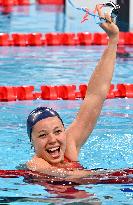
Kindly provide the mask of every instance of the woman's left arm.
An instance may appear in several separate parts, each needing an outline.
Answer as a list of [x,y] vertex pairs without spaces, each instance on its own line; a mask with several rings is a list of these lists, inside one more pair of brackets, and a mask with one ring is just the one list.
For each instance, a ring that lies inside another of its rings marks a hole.
[[97,10],[100,17],[106,18],[106,22],[100,25],[103,30],[107,33],[109,39],[108,41],[108,45],[104,52],[95,69],[89,81],[85,97],[75,120],[74,121],[66,131],[68,142],[71,141],[72,145],[72,146],[76,146],[78,152],[80,148],[85,142],[92,131],[96,123],[97,119],[100,114],[103,104],[103,103],[106,98],[111,82],[114,70],[114,68],[116,57],[117,45],[118,41],[119,31],[118,27],[112,22],[111,17],[107,14],[103,15],[99,7],[100,6],[97,6]]

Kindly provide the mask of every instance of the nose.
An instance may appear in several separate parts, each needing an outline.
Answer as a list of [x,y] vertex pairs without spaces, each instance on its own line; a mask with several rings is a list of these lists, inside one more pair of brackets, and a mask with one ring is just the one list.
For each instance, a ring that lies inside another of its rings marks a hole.
[[50,133],[48,137],[48,138],[49,143],[53,143],[52,144],[56,142],[56,138],[54,134]]

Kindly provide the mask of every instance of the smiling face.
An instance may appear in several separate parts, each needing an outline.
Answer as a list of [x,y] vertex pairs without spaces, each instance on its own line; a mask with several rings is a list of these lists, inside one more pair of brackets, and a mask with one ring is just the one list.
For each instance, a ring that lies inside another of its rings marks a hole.
[[35,152],[37,156],[47,161],[48,163],[53,164],[59,163],[63,161],[66,147],[66,136],[63,124],[62,123],[59,118],[55,116],[56,117],[49,117],[45,119],[39,121],[33,126],[32,131],[32,142],[35,149]]

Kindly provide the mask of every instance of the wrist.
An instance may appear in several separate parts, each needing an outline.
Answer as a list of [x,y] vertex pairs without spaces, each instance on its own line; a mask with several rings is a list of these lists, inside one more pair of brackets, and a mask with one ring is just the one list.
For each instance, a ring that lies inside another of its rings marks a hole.
[[118,40],[113,39],[109,39],[108,44],[108,48],[109,48],[113,50],[117,51]]
[[120,37],[117,36],[113,37],[109,38],[109,39],[108,43],[112,45],[117,45],[119,40],[119,38]]

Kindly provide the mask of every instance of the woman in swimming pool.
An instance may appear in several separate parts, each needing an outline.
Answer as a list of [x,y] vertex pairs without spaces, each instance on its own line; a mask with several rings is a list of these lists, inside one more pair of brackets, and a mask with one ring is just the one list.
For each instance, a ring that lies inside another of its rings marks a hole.
[[108,45],[103,54],[94,71],[88,84],[86,95],[74,122],[65,130],[62,120],[57,112],[49,108],[44,107],[38,108],[32,111],[29,116],[27,122],[27,128],[28,134],[33,145],[35,150],[35,155],[31,160],[27,162],[28,169],[50,175],[60,177],[72,178],[76,178],[85,177],[92,173],[91,171],[87,170],[83,170],[82,167],[75,161],[78,161],[78,155],[81,147],[85,142],[92,131],[102,108],[102,106],[108,92],[110,86],[113,73],[116,56],[117,46],[119,34],[119,30],[117,26],[113,23],[111,18],[109,14],[103,14],[101,10],[98,4],[97,7],[98,15],[102,18],[107,20],[99,26],[107,33],[108,37]]

